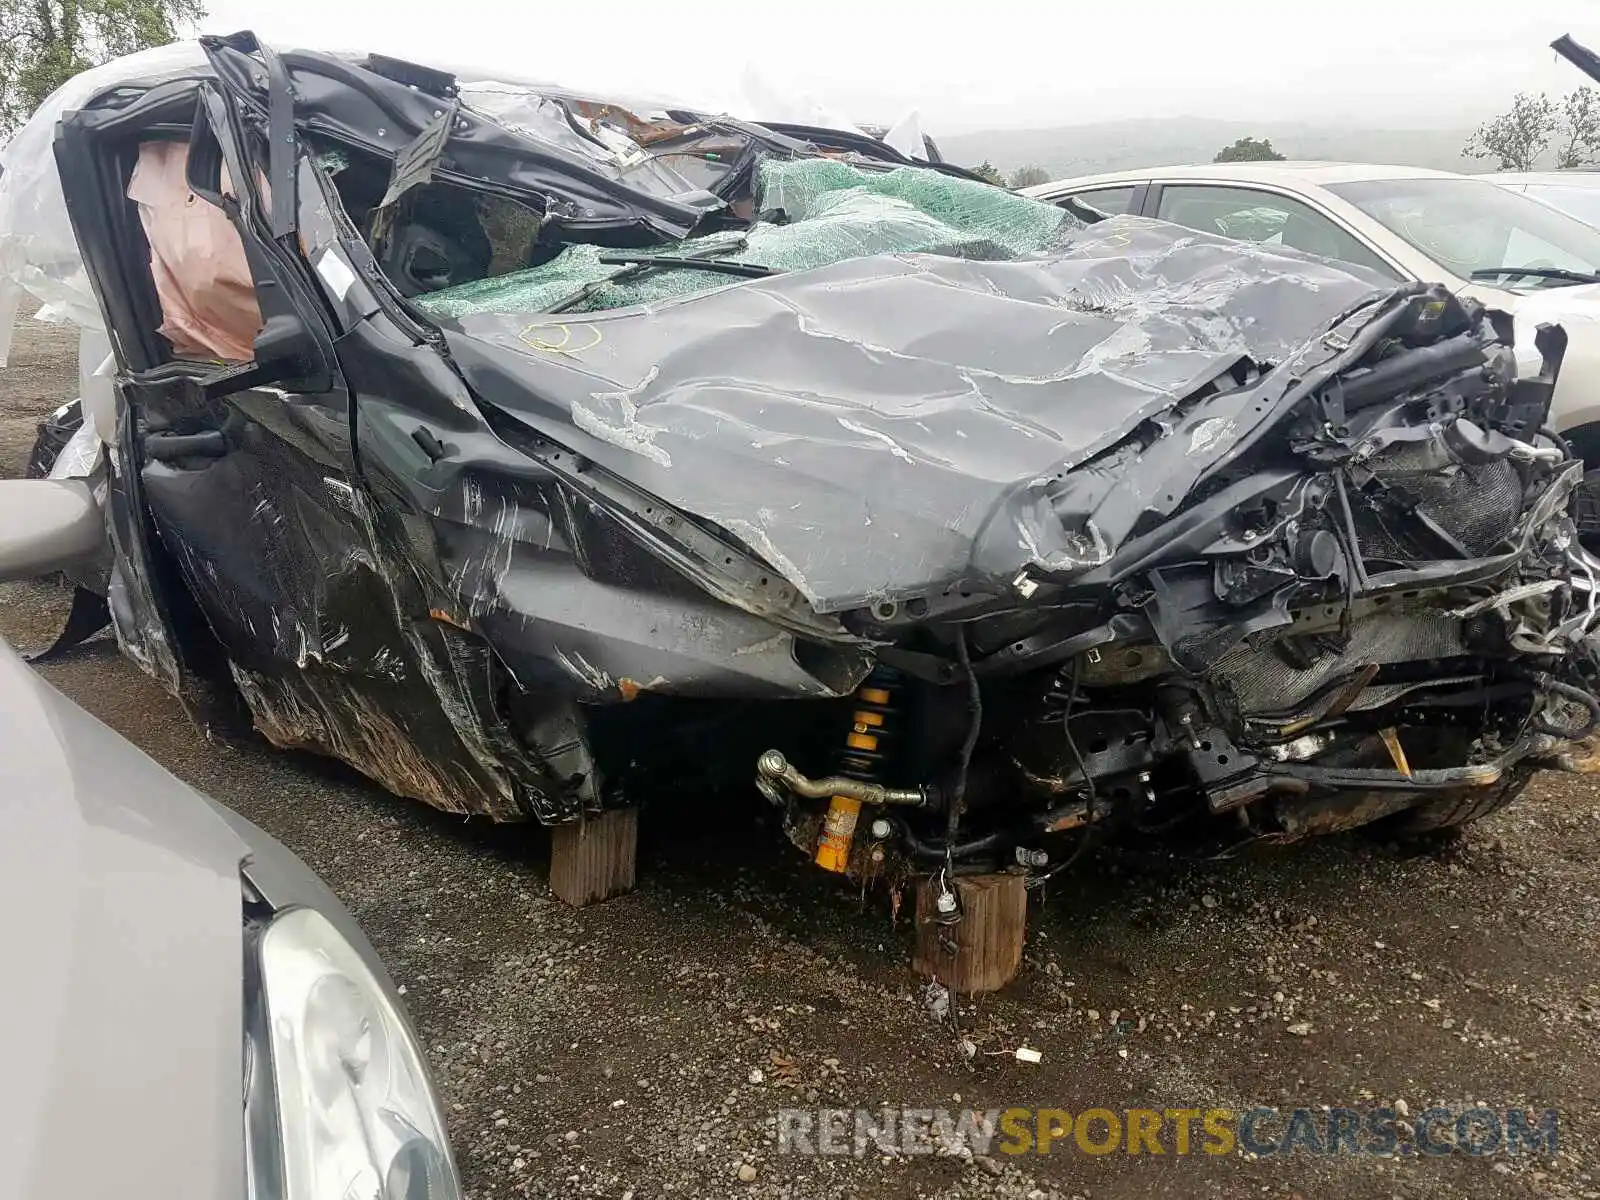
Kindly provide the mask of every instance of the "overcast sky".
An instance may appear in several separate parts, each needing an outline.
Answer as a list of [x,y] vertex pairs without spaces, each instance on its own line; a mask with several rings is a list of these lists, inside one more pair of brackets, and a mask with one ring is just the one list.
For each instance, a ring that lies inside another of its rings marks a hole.
[[1070,16],[1071,4],[1006,0],[912,3],[895,0],[804,0],[796,4],[601,1],[561,3],[472,0],[209,0],[208,33],[250,28],[275,45],[377,51],[420,61],[479,65],[519,77],[673,97],[716,107],[756,85],[824,102],[856,121],[893,122],[915,107],[930,133],[1145,117],[1193,116],[1406,127],[1470,124],[1504,109],[1517,89],[1564,92],[1584,80],[1546,47],[1561,32],[1600,50],[1600,4],[1593,0],[1523,0],[1519,3],[1409,4],[1399,0],[1220,0],[1094,5],[1101,13]]

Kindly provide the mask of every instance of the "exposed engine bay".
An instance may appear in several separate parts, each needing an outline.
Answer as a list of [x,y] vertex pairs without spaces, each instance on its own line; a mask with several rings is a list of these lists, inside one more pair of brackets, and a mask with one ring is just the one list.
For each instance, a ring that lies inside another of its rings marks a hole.
[[[1566,507],[1582,468],[1541,425],[1565,339],[1557,329],[1543,330],[1544,375],[1516,382],[1505,339],[1485,313],[1434,290],[1397,295],[1315,340],[1274,372],[1236,375],[1229,410],[1263,413],[1231,460],[1198,475],[1185,499],[1157,522],[1144,512],[1114,553],[1054,576],[1020,574],[1013,605],[885,647],[857,703],[836,778],[804,777],[777,748],[757,760],[758,785],[824,865],[870,872],[897,850],[915,859],[1047,867],[1093,827],[1162,831],[1204,812],[1236,823],[1241,840],[1297,838],[1391,818],[1395,828],[1419,832],[1475,820],[1511,800],[1538,766],[1576,766],[1570,744],[1595,732],[1596,559],[1578,544]],[[1163,417],[1083,468],[1108,482],[1137,474],[1174,438],[1197,445],[1209,435],[1192,414]],[[965,743],[951,743],[961,721],[947,718],[944,772],[910,781],[892,771],[898,745],[937,736],[903,717],[929,707],[929,690],[972,720]],[[1103,501],[1079,509],[1088,527],[1119,520]],[[977,681],[963,705],[962,677]]]
[[[1150,834],[1206,820],[1240,841],[1293,838],[1382,820],[1414,832],[1464,824],[1510,801],[1539,767],[1583,769],[1582,741],[1595,731],[1600,562],[1578,544],[1568,506],[1583,469],[1545,422],[1566,338],[1541,329],[1542,373],[1518,379],[1507,321],[1439,288],[1390,286],[1354,266],[1139,219],[1057,209],[847,133],[631,107],[529,86],[489,88],[411,63],[273,51],[242,35],[204,41],[205,61],[98,93],[62,120],[56,144],[75,234],[118,352],[109,609],[123,649],[210,720],[233,704],[273,743],[338,756],[394,791],[450,811],[555,824],[646,800],[687,804],[704,788],[755,788],[821,867],[862,877],[1015,866],[1047,876],[1105,830]],[[187,141],[183,178],[238,230],[261,321],[249,363],[208,363],[174,355],[128,185],[134,162],[161,138]]]

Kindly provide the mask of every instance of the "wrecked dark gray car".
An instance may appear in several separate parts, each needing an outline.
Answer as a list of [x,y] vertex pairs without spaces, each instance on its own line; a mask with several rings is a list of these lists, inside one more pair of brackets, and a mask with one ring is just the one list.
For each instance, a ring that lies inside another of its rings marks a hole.
[[[1600,723],[1593,687],[1597,564],[1576,543],[1566,508],[1583,469],[1543,425],[1565,338],[1543,329],[1544,372],[1518,379],[1504,321],[1437,288],[1388,286],[1335,263],[1125,217],[1097,223],[901,156],[877,140],[460,78],[396,60],[271,51],[240,35],[206,40],[194,64],[104,87],[62,118],[54,146],[73,228],[115,352],[107,597],[122,647],[210,723],[240,705],[270,741],[340,757],[392,790],[449,811],[561,824],[598,809],[754,782],[798,844],[831,870],[903,876],[919,862],[1053,869],[1099,828],[1153,830],[1211,817],[1238,839],[1294,837],[1384,819],[1410,831],[1461,824],[1508,802],[1538,767],[1583,765],[1577,744]],[[173,248],[172,222],[209,222],[218,261],[236,254],[251,321],[233,357],[219,282]],[[179,169],[188,215],[160,208],[160,171]]]

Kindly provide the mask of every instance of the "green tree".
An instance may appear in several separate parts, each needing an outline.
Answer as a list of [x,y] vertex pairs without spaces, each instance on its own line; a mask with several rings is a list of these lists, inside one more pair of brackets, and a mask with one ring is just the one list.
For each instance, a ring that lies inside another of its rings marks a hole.
[[1013,190],[1045,183],[1050,181],[1051,177],[1048,171],[1036,164],[1029,164],[1018,168],[1012,172],[1009,178],[1009,185]]
[[1511,109],[1490,121],[1479,126],[1464,148],[1464,153],[1472,157],[1496,160],[1501,170],[1530,171],[1562,122],[1554,103],[1545,94],[1519,93],[1514,97]]
[[989,160],[985,159],[982,164],[969,169],[974,173],[988,182],[1001,187],[1007,186],[1004,175]]
[[1282,161],[1286,156],[1275,151],[1269,139],[1258,140],[1247,136],[1239,139],[1234,143],[1218,152],[1213,161],[1218,163],[1239,162]]
[[11,132],[29,116],[41,101],[71,76],[115,57],[174,40],[206,15],[201,0],[0,0],[0,136]]

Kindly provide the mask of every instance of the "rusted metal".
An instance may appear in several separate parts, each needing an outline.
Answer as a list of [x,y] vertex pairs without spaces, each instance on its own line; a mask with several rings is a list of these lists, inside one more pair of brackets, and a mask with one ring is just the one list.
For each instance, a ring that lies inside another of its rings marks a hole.
[[1352,829],[1413,806],[1421,798],[1418,793],[1387,790],[1345,792],[1329,795],[1309,796],[1280,800],[1276,807],[1277,816],[1289,839],[1332,833]]
[[1595,733],[1584,738],[1566,743],[1553,754],[1551,761],[1557,769],[1574,774],[1600,774],[1600,733]]

